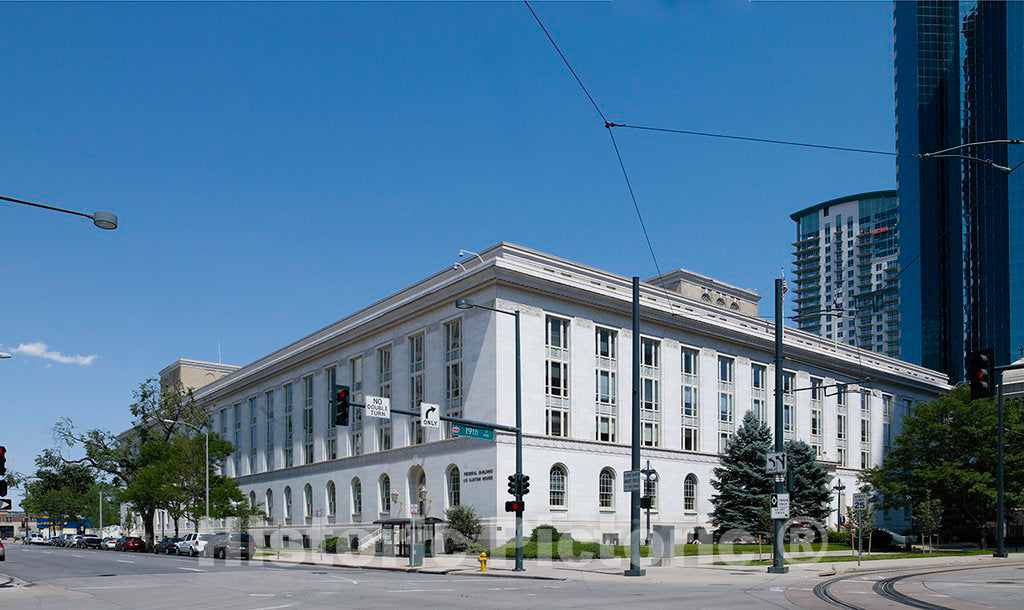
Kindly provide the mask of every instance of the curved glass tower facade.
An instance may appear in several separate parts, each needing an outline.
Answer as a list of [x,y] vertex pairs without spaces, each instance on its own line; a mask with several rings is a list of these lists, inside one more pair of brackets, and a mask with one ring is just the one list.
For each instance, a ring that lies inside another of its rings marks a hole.
[[[1024,242],[1021,232],[1024,209],[1024,171],[1010,175],[981,163],[952,159],[920,161],[902,156],[897,162],[897,188],[901,223],[900,244],[901,358],[946,372],[954,382],[962,379],[966,350],[994,347],[999,365],[1015,358],[1024,345]],[[930,0],[894,3],[894,31],[897,151],[910,154],[938,151],[965,143],[1024,136],[1024,84],[1022,80],[1024,9],[1019,3]],[[1013,166],[1024,152],[1002,145],[971,148],[963,153]]]

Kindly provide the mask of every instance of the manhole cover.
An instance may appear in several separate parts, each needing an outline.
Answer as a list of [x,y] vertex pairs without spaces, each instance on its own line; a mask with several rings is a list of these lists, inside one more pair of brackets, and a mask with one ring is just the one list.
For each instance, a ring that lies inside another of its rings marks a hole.
[[318,572],[314,571],[316,572],[312,572],[312,574],[317,575],[325,575],[328,573],[326,572]]
[[109,577],[116,576],[116,574],[98,574],[97,577]]

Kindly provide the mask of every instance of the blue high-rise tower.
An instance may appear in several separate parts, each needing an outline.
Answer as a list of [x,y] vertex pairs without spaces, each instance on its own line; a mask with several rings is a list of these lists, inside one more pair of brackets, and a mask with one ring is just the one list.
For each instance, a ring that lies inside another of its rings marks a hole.
[[[1014,359],[1024,346],[1024,169],[1009,176],[988,165],[961,159],[921,160],[900,156],[897,163],[900,255],[901,357],[947,373],[954,382],[963,379],[964,357],[967,350],[994,347],[999,365]],[[932,152],[971,142],[1024,137],[1024,6],[1015,2],[921,0],[894,3],[894,23],[897,151],[912,154]],[[961,152],[1012,167],[1024,158],[1024,149],[1003,144],[968,149]]]

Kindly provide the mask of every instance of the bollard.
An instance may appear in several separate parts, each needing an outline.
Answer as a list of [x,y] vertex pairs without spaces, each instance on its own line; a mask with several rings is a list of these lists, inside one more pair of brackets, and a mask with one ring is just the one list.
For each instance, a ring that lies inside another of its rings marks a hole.
[[487,572],[487,556],[486,552],[481,552],[479,556],[478,560],[480,564],[480,572]]

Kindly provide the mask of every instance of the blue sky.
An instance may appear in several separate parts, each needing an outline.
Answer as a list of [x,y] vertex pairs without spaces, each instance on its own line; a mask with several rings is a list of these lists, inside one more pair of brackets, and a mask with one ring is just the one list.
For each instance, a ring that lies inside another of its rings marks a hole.
[[[320,4],[0,3],[1,194],[83,210],[110,209],[122,218],[117,232],[99,231],[84,219],[0,203],[3,244],[0,350],[38,342],[0,364],[0,403],[9,468],[28,473],[58,418],[71,415],[82,427],[124,428],[134,387],[180,356],[216,360],[219,341],[225,362],[243,364],[456,261],[459,248],[477,250],[508,240],[625,275],[656,274],[603,125],[521,2],[375,3]],[[894,132],[891,6],[888,2],[536,2],[534,7],[612,121],[893,150]],[[792,211],[849,193],[895,187],[895,165],[889,158],[621,130],[616,135],[662,269],[685,267],[767,295],[780,266],[791,263]]]

